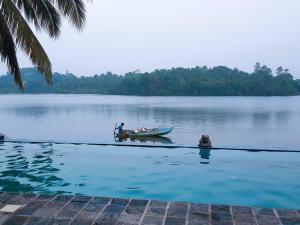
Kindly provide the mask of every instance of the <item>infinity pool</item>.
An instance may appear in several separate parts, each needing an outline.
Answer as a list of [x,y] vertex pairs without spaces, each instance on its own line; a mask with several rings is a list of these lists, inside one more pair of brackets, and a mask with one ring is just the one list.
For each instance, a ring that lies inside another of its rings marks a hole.
[[129,197],[214,203],[247,205],[263,207],[299,208],[300,202],[300,153],[279,153],[261,152],[257,153],[242,151],[214,150],[214,151],[180,148],[176,149],[158,148],[122,147],[62,144],[19,144],[6,142],[0,144],[0,190],[5,191],[28,191],[54,193],[76,193],[100,196]]

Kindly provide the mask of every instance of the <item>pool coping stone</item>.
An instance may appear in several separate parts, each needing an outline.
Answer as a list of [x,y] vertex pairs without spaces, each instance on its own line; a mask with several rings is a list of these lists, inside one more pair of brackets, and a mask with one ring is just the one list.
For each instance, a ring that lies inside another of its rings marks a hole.
[[26,193],[0,192],[0,206],[2,208],[8,205],[17,204],[23,205],[14,212],[0,212],[0,225],[30,225],[34,224],[53,225],[57,224],[74,225],[278,225],[300,225],[300,210],[286,209],[260,208],[244,206],[221,205],[202,203],[140,199],[104,197],[98,197],[78,195],[65,195]]

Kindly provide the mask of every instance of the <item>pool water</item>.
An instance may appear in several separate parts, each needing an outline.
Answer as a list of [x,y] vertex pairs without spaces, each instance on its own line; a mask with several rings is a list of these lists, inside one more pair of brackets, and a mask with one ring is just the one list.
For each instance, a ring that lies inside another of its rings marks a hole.
[[88,195],[122,197],[127,197],[200,202],[245,205],[263,207],[299,208],[300,202],[300,153],[247,152],[243,151],[217,150],[204,150],[179,148],[177,149],[159,148],[123,147],[63,144],[21,144],[5,142],[0,144],[0,190],[5,191],[26,191],[35,192],[84,194]]

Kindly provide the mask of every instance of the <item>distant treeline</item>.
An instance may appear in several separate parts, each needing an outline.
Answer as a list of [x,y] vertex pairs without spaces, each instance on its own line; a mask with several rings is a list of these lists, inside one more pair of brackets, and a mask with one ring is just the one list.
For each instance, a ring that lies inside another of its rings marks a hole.
[[[220,66],[209,68],[205,66],[192,68],[177,68],[156,70],[150,73],[130,72],[124,75],[117,75],[109,72],[105,74],[97,75],[90,77],[78,77],[70,73],[63,74],[57,73],[53,73],[53,82],[52,86],[48,86],[40,73],[34,68],[25,68],[21,70],[25,86],[25,93],[69,93],[92,94],[129,95],[154,96],[277,96],[300,95],[300,79],[295,80],[288,70],[278,67],[274,75],[271,69],[266,66],[262,66],[256,62],[253,73],[248,73],[235,69],[231,69],[224,66]],[[0,93],[20,93],[19,89],[15,84],[11,75],[7,74],[0,77]]]

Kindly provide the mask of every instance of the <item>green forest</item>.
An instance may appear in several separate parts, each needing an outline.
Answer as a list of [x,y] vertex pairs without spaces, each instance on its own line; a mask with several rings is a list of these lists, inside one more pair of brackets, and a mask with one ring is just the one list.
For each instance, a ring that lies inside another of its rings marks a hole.
[[[120,75],[109,72],[105,74],[90,76],[82,76],[80,77],[68,72],[64,74],[56,73],[53,74],[53,83],[50,87],[36,68],[24,68],[20,70],[24,81],[24,93],[62,93],[85,94],[122,95],[161,96],[287,96],[300,94],[300,79],[294,79],[290,71],[279,66],[274,73],[268,66],[256,63],[252,73],[248,73],[237,69],[233,69],[223,66],[218,66],[210,68],[206,67],[182,68],[162,69],[143,73],[135,71]],[[19,89],[15,84],[13,78],[9,73],[0,77],[0,93],[20,93]]]

